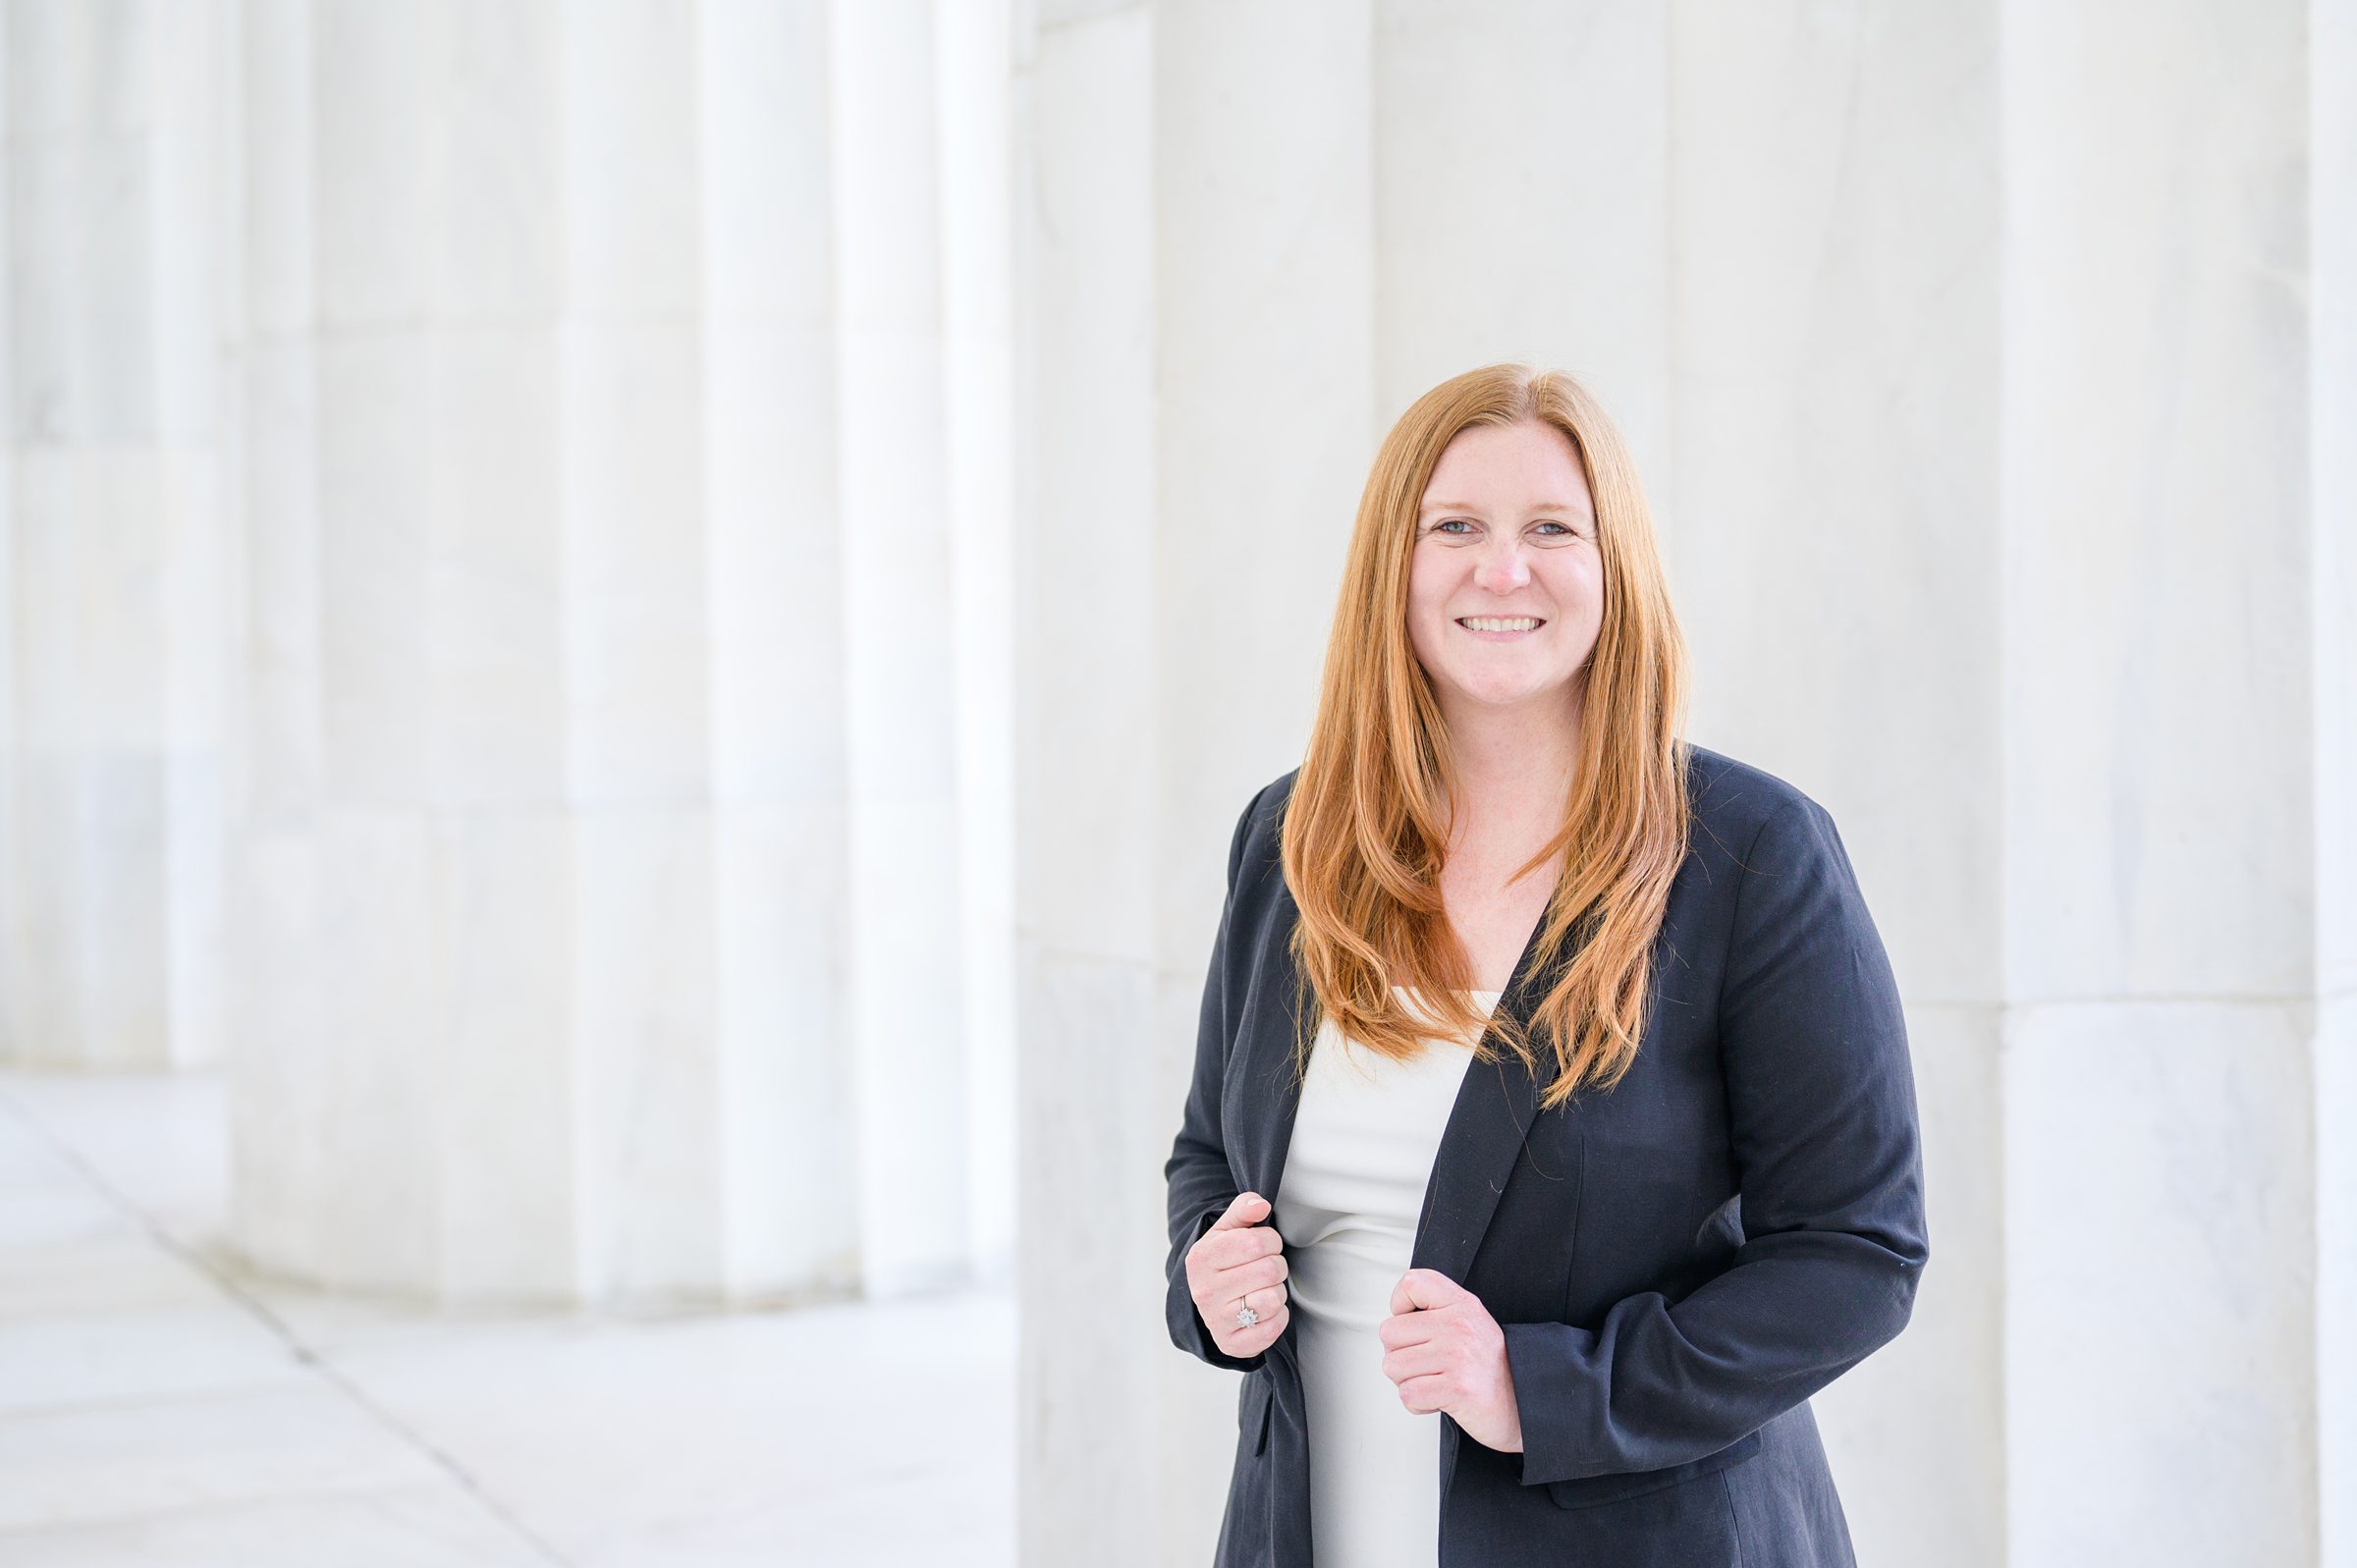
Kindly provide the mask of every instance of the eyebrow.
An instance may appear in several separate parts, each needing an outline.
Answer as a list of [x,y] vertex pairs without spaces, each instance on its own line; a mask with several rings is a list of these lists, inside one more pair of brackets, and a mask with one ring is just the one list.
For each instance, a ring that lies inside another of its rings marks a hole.
[[[1419,516],[1438,511],[1482,512],[1481,508],[1468,504],[1450,502],[1431,502],[1420,510]],[[1574,507],[1565,503],[1539,503],[1527,509],[1532,512],[1562,512],[1585,516],[1589,514],[1587,509]]]

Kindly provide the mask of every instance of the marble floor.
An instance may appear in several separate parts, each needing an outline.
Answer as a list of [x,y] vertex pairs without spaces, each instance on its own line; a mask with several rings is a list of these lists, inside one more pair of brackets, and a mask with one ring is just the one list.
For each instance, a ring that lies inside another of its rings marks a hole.
[[645,1319],[447,1316],[263,1285],[237,1276],[219,1244],[228,1173],[222,1088],[214,1076],[90,1077],[0,1072],[0,1568],[888,1568],[1014,1563],[1014,1305],[1005,1292],[767,1313]]

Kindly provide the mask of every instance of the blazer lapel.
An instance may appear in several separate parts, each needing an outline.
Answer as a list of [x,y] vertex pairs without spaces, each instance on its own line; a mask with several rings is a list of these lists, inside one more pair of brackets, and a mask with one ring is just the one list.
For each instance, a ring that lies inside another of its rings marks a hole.
[[[1536,1113],[1538,1086],[1517,1058],[1503,1050],[1496,1063],[1470,1062],[1433,1161],[1409,1267],[1434,1269],[1461,1284]],[[1288,943],[1298,912],[1288,890],[1279,886],[1279,914],[1268,923],[1269,948],[1254,967],[1253,993],[1246,1000],[1241,1034],[1226,1084],[1231,1126],[1237,1129],[1239,1190],[1255,1191],[1275,1205],[1291,1139],[1300,1098],[1291,1063],[1297,973]],[[1496,1006],[1528,1026],[1530,970],[1540,930],[1536,925]]]
[[1250,990],[1243,1003],[1241,1033],[1223,1086],[1229,1125],[1239,1129],[1236,1173],[1240,1191],[1257,1192],[1274,1208],[1294,1126],[1299,1096],[1291,1059],[1296,1021],[1297,969],[1289,950],[1289,937],[1298,918],[1297,905],[1281,879],[1275,894],[1277,911],[1267,924],[1267,946],[1252,966]]
[[[1512,1053],[1501,1047],[1497,1061],[1486,1063],[1478,1059],[1469,1062],[1432,1165],[1409,1267],[1434,1270],[1461,1284],[1501,1198],[1504,1187],[1535,1116],[1538,1091],[1532,1075]],[[1526,1028],[1530,1017],[1529,972],[1544,917],[1542,913],[1494,1010],[1510,1012]]]

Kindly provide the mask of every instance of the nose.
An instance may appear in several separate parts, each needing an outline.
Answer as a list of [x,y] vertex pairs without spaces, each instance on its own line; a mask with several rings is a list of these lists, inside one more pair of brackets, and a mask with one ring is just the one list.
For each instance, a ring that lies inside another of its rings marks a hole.
[[1530,573],[1524,546],[1520,538],[1509,534],[1505,536],[1495,535],[1482,545],[1474,569],[1474,584],[1488,592],[1502,594],[1511,593],[1527,584]]

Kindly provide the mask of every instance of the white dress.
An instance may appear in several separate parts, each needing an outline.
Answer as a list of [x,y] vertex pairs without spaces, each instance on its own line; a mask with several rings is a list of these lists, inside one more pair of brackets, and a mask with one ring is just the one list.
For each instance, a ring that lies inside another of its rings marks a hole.
[[[1366,1051],[1326,1019],[1313,1044],[1273,1214],[1288,1262],[1288,1285],[1306,1401],[1314,1554],[1322,1568],[1434,1568],[1438,1540],[1440,1416],[1408,1412],[1382,1365],[1386,1353],[1377,1334],[1399,1277],[1407,1271],[1431,1165],[1473,1053],[1473,1042],[1428,1038],[1422,1057],[1402,1064]],[[1469,993],[1485,1010],[1495,1009],[1499,992]]]

